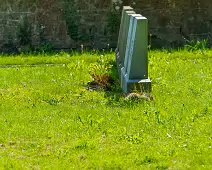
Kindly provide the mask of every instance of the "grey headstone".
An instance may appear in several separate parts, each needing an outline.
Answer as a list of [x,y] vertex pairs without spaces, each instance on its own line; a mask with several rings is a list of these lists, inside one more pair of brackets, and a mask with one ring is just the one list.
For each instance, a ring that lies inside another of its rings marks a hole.
[[126,20],[127,15],[130,14],[135,14],[135,13],[131,7],[129,6],[124,6],[123,8],[121,20],[119,35],[117,47],[117,52],[116,61],[118,69],[119,79],[121,76],[121,67],[123,67],[124,59],[124,54],[123,54],[125,51],[125,47],[123,46],[127,46],[124,43],[124,41],[126,41],[128,31],[129,27],[128,24],[125,23],[129,21]]
[[151,82],[149,78],[148,77],[148,48],[147,50],[148,42],[148,19],[142,16],[137,16],[135,17],[131,16],[131,23],[133,23],[132,30],[131,39],[129,36],[128,40],[128,44],[130,44],[128,48],[128,51],[126,55],[124,66],[126,66],[121,69],[121,75],[122,73],[121,80],[121,84],[122,88],[125,93],[129,93],[132,89],[133,85],[137,86],[136,88],[143,88],[140,90],[151,91]]
[[131,41],[131,47],[130,54],[128,60],[127,73],[129,77],[129,79],[143,79],[148,78],[148,34],[148,22],[147,18],[140,16],[142,17],[134,17],[136,18],[134,24],[132,36]]
[[130,14],[127,16],[129,20],[129,23],[128,33],[125,49],[125,53],[123,53],[124,57],[124,66],[127,71],[128,63],[127,65],[128,61],[128,58],[130,54],[131,50],[130,50],[132,46],[131,44],[132,42],[131,40],[133,31],[134,29],[134,25],[135,17],[139,17],[137,16],[141,17],[141,15],[139,14]]
[[126,47],[126,43],[128,34],[129,28],[130,14],[135,14],[135,12],[133,11],[126,11],[124,12],[123,27],[122,32],[120,36],[120,47],[118,48],[120,59],[121,65],[123,66],[125,54]]
[[121,47],[120,46],[120,39],[122,34],[124,22],[124,13],[127,11],[133,11],[133,8],[129,6],[123,6],[122,14],[120,26],[119,35],[118,39],[117,48]]
[[151,82],[148,76],[148,48],[147,50],[148,44],[148,23],[147,19],[139,14],[135,14],[132,8],[128,6],[123,7],[119,36],[117,47],[117,65],[122,88],[125,93],[131,92],[134,87],[143,91],[151,91]]

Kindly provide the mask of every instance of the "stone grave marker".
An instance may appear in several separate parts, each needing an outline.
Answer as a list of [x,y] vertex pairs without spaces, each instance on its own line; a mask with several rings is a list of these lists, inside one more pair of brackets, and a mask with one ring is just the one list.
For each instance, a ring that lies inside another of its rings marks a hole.
[[120,26],[119,35],[120,38],[118,39],[117,48],[120,48],[120,45],[122,34],[124,27],[123,28],[124,22],[124,16],[126,11],[133,11],[131,12],[135,13],[133,10],[133,8],[129,6],[124,6],[122,11],[121,22]]
[[124,60],[125,52],[127,37],[129,29],[129,23],[130,17],[128,17],[132,14],[136,14],[135,13],[134,11],[125,11],[123,10],[122,22],[120,28],[119,37],[120,37],[118,41],[117,49],[119,52],[117,56],[117,66],[118,64],[120,68],[121,66],[122,68]]
[[[123,53],[124,57],[124,60],[122,62],[123,64],[121,65],[126,64],[128,63],[127,59],[128,61],[128,57],[127,57],[129,54],[132,40],[131,42],[131,39],[134,27],[135,16],[136,17],[141,17],[141,15],[139,14],[130,14],[126,16],[128,22],[127,22],[126,26],[129,27],[128,30],[129,31],[125,33],[127,33],[127,37],[124,48],[123,48],[125,51],[125,53]],[[127,65],[124,65],[124,66],[126,69],[127,71]]]
[[139,90],[150,92],[151,90],[151,81],[148,77],[148,19],[143,16],[139,14],[132,13],[128,13],[128,11],[123,10],[125,9],[129,9],[129,7],[124,7],[122,12],[122,17],[123,19],[120,28],[121,33],[119,34],[119,38],[117,48],[117,65],[120,78],[122,90],[126,93],[132,92],[134,89]]
[[[126,46],[127,36],[129,29],[129,25],[128,27],[129,23],[129,19],[130,21],[129,17],[130,19],[129,15],[134,14],[136,13],[133,11],[127,11],[124,13],[123,28],[124,28],[122,34],[121,33],[122,37],[121,35],[122,39],[120,41],[120,46],[119,48],[121,53],[123,52],[124,53],[126,52],[124,50]],[[119,56],[125,55],[123,54],[122,54]]]

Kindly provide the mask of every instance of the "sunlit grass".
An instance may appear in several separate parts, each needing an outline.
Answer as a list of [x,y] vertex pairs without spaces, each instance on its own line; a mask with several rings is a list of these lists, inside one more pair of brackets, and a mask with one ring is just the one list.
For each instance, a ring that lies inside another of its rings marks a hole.
[[[0,152],[0,167],[7,169],[212,169],[212,163],[212,50],[190,52],[183,50],[181,51],[150,51],[149,56],[149,70],[153,86],[154,101],[142,101],[132,102],[124,100],[124,96],[118,86],[111,92],[85,90],[86,84],[93,79],[89,74],[89,66],[98,61],[99,55],[84,54],[82,55],[63,53],[51,56],[39,55],[0,56],[0,63]],[[115,54],[108,54],[104,56],[115,63]]]

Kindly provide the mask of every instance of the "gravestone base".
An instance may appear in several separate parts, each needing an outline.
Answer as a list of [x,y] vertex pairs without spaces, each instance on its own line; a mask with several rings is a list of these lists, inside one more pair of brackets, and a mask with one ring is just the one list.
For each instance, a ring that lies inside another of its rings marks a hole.
[[152,84],[150,79],[149,78],[147,79],[129,79],[127,74],[126,73],[124,68],[122,68],[121,79],[121,87],[124,93],[141,92],[145,92],[150,93],[152,89]]

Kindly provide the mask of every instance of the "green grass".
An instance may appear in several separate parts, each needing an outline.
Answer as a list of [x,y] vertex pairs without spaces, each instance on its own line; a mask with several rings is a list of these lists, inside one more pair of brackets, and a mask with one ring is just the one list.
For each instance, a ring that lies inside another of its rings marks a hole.
[[[0,169],[212,169],[212,50],[203,52],[173,51],[150,51],[149,56],[149,70],[153,86],[152,94],[156,101],[141,101],[133,102],[124,100],[124,96],[118,86],[111,92],[97,91],[90,91],[85,89],[86,84],[93,79],[89,74],[89,66],[98,62],[99,56],[86,54],[71,56],[65,53],[54,56],[39,55],[35,56],[0,56]],[[107,54],[107,58],[115,64],[115,54]],[[55,64],[50,66],[45,64]],[[37,64],[33,67],[28,66]]]

